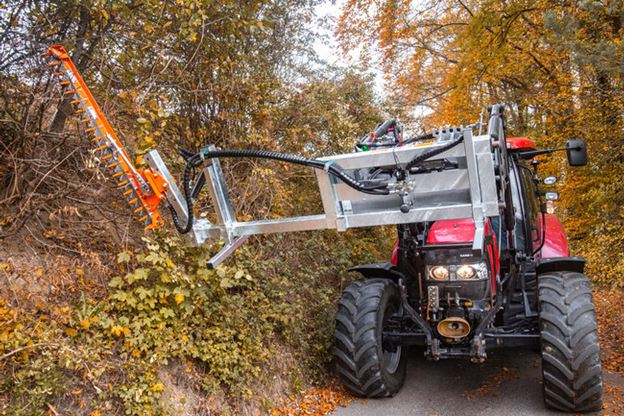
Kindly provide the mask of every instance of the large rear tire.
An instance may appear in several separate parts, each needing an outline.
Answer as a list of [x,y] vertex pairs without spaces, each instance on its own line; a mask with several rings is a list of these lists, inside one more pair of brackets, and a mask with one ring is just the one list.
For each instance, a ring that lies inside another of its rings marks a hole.
[[547,406],[554,409],[570,412],[586,412],[600,410],[602,403],[602,378],[596,317],[590,284],[585,275],[575,272],[553,272],[542,274],[538,277],[539,322],[541,333],[541,344],[544,400]]
[[351,393],[360,397],[375,398],[392,396],[397,393],[404,383],[406,371],[406,355],[400,346],[392,347],[383,342],[382,331],[389,318],[401,311],[401,299],[399,287],[394,282],[384,279],[371,279],[352,283],[344,290],[336,315],[335,348],[336,368],[345,386]]

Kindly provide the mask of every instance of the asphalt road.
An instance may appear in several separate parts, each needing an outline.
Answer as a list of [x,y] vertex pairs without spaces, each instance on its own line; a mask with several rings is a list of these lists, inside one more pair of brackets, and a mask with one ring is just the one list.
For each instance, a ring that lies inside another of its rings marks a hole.
[[[504,350],[489,352],[489,358],[483,365],[473,364],[466,360],[447,360],[439,362],[425,361],[420,351],[416,350],[411,354],[415,357],[409,360],[406,382],[402,389],[395,397],[386,399],[355,400],[346,407],[336,410],[334,416],[372,416],[376,415],[401,416],[491,415],[504,416],[533,415],[556,415],[564,413],[547,411],[543,404],[542,394],[540,360],[538,353],[527,351]],[[604,394],[608,408],[597,414],[622,414],[622,395],[623,379],[620,375],[605,373],[604,378]]]

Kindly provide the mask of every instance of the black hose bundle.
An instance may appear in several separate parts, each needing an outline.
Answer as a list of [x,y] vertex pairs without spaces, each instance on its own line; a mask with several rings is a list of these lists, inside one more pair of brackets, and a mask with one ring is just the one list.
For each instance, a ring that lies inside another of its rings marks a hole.
[[215,158],[259,158],[275,160],[314,168],[327,171],[343,181],[347,185],[358,191],[369,194],[378,195],[386,195],[390,192],[381,185],[371,187],[363,184],[358,181],[344,172],[339,166],[334,164],[333,161],[324,161],[313,159],[308,159],[301,156],[289,154],[284,154],[270,151],[258,150],[206,150],[199,153],[204,159]]
[[187,208],[187,221],[184,227],[180,224],[178,216],[175,210],[171,205],[169,207],[176,230],[181,234],[185,234],[189,232],[193,225],[193,199],[190,187],[190,176],[192,169],[200,165],[203,159],[199,153],[190,156],[188,155],[183,155],[186,160],[183,176],[183,191]]

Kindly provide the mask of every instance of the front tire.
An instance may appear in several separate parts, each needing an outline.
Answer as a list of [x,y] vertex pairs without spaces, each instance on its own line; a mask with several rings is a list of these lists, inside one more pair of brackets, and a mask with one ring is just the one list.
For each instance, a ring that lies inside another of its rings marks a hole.
[[571,412],[586,412],[600,410],[602,403],[602,378],[596,317],[590,284],[586,276],[580,273],[563,271],[542,274],[538,277],[539,299],[539,321],[541,333],[541,344],[544,400],[547,406],[554,409]]
[[344,290],[336,315],[335,348],[336,368],[347,390],[356,396],[369,398],[390,397],[397,393],[404,383],[406,371],[406,355],[400,346],[393,348],[383,343],[382,332],[385,324],[391,316],[401,312],[401,299],[399,287],[394,282],[384,279],[371,279],[352,283]]

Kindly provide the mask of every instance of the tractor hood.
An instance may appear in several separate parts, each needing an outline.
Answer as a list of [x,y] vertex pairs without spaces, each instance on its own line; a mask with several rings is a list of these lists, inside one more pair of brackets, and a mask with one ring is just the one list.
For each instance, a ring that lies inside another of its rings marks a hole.
[[[465,243],[471,243],[473,240],[475,227],[473,219],[469,218],[464,219],[444,220],[435,221],[432,225],[428,233],[427,240],[427,244],[442,244]],[[488,233],[489,226],[487,221],[486,229],[486,233]]]

